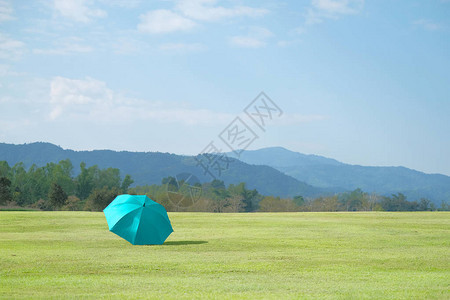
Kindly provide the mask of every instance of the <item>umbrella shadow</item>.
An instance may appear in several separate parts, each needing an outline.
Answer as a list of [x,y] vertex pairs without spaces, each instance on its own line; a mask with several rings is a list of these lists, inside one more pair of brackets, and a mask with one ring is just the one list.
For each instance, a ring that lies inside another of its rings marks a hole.
[[185,241],[168,241],[163,244],[164,245],[172,246],[183,245],[196,245],[209,243],[206,241],[193,241],[187,240]]

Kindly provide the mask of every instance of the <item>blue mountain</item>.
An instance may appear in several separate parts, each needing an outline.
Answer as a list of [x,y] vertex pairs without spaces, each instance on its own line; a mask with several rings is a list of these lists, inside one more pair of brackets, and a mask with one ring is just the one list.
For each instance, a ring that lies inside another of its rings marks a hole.
[[450,177],[440,174],[428,174],[403,167],[374,167],[346,164],[333,159],[315,155],[308,155],[291,151],[281,147],[273,147],[256,150],[248,150],[241,153],[239,160],[250,164],[270,166],[284,173],[310,185],[331,190],[353,190],[359,187],[366,192],[387,195],[400,192],[406,195],[409,200],[418,200],[423,197],[429,199],[439,206],[443,201],[448,203],[450,199]]

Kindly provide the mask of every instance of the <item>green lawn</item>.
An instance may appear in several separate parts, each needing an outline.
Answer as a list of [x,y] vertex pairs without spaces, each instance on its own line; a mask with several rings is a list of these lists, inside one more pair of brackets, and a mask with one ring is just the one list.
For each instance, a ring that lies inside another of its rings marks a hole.
[[57,298],[62,296],[100,298],[233,298],[237,299],[272,298],[349,298],[353,299],[370,298],[395,299],[405,298],[450,299],[450,212],[387,213],[381,212],[359,213],[277,213],[233,214],[169,213],[175,231],[163,246],[133,246],[109,231],[103,213],[79,212],[0,212],[0,298]]

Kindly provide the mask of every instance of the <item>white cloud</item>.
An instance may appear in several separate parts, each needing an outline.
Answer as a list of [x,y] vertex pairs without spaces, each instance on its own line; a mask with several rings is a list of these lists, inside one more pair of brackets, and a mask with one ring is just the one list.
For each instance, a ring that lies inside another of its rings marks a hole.
[[83,45],[84,41],[80,38],[76,37],[68,37],[70,38],[65,38],[59,41],[56,41],[54,45],[50,48],[46,49],[33,49],[33,53],[37,54],[60,55],[67,55],[77,53],[88,53],[93,51],[93,48],[91,46]]
[[112,91],[107,88],[105,83],[91,78],[88,78],[84,80],[78,80],[61,77],[56,77],[51,81],[50,88],[50,103],[52,107],[50,118],[55,119],[65,112],[76,113],[83,109],[83,110],[90,106],[99,107],[97,106],[108,105],[113,100]]
[[231,44],[232,44],[239,47],[248,48],[260,48],[265,46],[266,44],[265,42],[256,38],[243,36],[235,36],[230,39]]
[[72,44],[74,45],[69,45],[62,48],[50,49],[34,49],[32,53],[39,54],[62,55],[66,55],[76,53],[85,53],[92,52],[93,48],[89,46],[80,45],[76,44]]
[[138,26],[138,31],[154,34],[158,34],[174,32],[179,31],[188,31],[195,27],[196,23],[193,21],[169,10],[162,9],[150,11],[140,16],[141,22]]
[[306,24],[310,25],[323,22],[324,19],[336,19],[343,15],[355,14],[359,13],[362,9],[364,4],[364,0],[312,0],[311,7],[308,9],[306,17]]
[[267,9],[248,7],[250,6],[236,6],[231,8],[227,8],[222,6],[216,6],[217,0],[179,0],[176,6],[176,9],[186,16],[193,19],[203,21],[218,21],[226,18],[243,17],[258,17],[266,15],[269,11]]
[[442,27],[441,25],[437,23],[430,20],[425,19],[421,19],[413,22],[413,24],[421,27],[427,30],[432,31],[440,30]]
[[206,50],[205,46],[199,43],[168,43],[164,44],[161,44],[159,47],[160,50],[170,52],[179,52],[183,53],[188,52],[197,52]]
[[101,3],[107,5],[130,9],[138,7],[141,4],[142,0],[100,0]]
[[20,76],[25,74],[11,70],[11,67],[9,65],[1,64],[0,65],[0,77],[13,76]]
[[8,59],[15,60],[20,58],[24,52],[25,48],[25,44],[21,41],[15,40],[6,35],[0,33],[0,59]]
[[94,18],[99,18],[104,17],[108,14],[104,10],[93,8],[90,1],[86,0],[54,0],[54,8],[57,13],[64,17],[72,20],[78,22],[86,23],[90,22]]
[[288,47],[299,42],[299,40],[280,40],[277,42],[277,46],[281,47],[282,48]]
[[312,4],[316,9],[320,10],[325,11],[331,14],[351,14],[359,12],[364,2],[363,0],[313,0]]
[[208,124],[225,124],[231,120],[233,116],[229,114],[219,113],[204,109],[191,109],[171,103],[166,104],[154,101],[148,101],[140,99],[131,99],[113,91],[107,87],[106,83],[92,78],[80,79],[72,79],[61,77],[56,77],[51,81],[50,88],[50,96],[49,100],[50,108],[49,118],[52,120],[67,120],[73,122],[102,122],[117,123],[118,120],[125,123],[147,121],[163,123],[180,123],[185,125]]
[[114,51],[115,54],[126,55],[140,53],[142,53],[147,46],[142,40],[139,40],[134,38],[130,35],[131,36],[125,36],[119,37],[111,43],[111,47]]
[[152,10],[140,16],[141,22],[138,26],[138,31],[154,34],[160,34],[181,31],[188,31],[197,26],[196,21],[203,22],[208,22],[219,21],[225,19],[240,17],[258,17],[263,16],[269,12],[267,9],[248,7],[250,6],[236,6],[229,8],[222,6],[216,6],[217,0],[178,0],[173,10],[165,9]]
[[8,1],[3,0],[1,1],[0,2],[0,22],[3,22],[12,20],[15,18],[11,15],[13,14],[13,9],[11,5]]
[[272,32],[265,28],[259,27],[250,27],[248,34],[244,36],[235,36],[230,38],[230,43],[235,46],[247,48],[259,48],[263,47],[267,45],[267,40],[274,35]]
[[0,77],[4,77],[8,75],[9,75],[10,66],[2,64],[0,64]]

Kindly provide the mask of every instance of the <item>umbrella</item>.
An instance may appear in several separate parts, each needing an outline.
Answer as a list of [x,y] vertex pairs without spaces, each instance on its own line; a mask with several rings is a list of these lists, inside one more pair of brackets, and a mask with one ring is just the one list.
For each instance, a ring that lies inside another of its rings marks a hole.
[[118,235],[134,245],[162,244],[173,231],[167,212],[163,206],[153,201],[145,195],[119,195],[103,210],[109,227],[110,231]]

